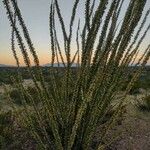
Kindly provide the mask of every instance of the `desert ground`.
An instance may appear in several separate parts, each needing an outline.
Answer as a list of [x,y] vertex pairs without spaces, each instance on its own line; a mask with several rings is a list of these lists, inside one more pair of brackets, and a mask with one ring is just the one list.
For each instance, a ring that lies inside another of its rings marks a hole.
[[[125,102],[126,108],[126,109],[123,115],[123,118],[120,124],[115,125],[106,136],[106,140],[109,141],[114,141],[112,142],[111,142],[107,149],[110,150],[149,150],[150,146],[150,112],[141,111],[137,108],[136,103],[137,103],[136,100],[142,100],[142,98],[145,94],[147,92],[143,90],[142,89],[140,94],[132,95],[128,95]],[[7,103],[5,96],[4,97],[5,92],[3,87],[1,85],[0,87],[0,105],[1,110],[5,111],[8,109],[10,109]],[[99,137],[101,130],[99,126],[98,125],[94,140],[93,141],[93,147],[94,145],[94,144],[98,143]],[[24,86],[31,86],[34,84],[33,83],[30,79],[28,80],[24,80]],[[112,135],[116,135],[114,139],[116,140],[111,140],[111,138],[109,138],[114,136]],[[30,146],[27,148],[31,149],[34,147]],[[150,94],[150,91],[146,91],[149,92]]]

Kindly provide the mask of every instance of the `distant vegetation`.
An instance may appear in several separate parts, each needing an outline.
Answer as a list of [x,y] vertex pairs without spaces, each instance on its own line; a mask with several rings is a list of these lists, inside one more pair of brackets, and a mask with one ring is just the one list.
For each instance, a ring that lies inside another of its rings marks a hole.
[[[0,85],[2,85],[2,83],[8,84],[12,84],[11,76],[12,77],[18,76],[17,75],[17,68],[15,67],[0,67]],[[24,68],[22,68],[20,69],[23,79],[30,79],[31,78],[26,69]]]
[[[139,89],[143,89],[146,90],[150,88],[150,66],[146,66],[143,70],[139,78],[135,83],[133,87],[131,89],[129,93],[131,94],[138,93],[139,93]],[[15,67],[0,67],[0,85],[2,85],[2,83],[7,84],[12,84],[11,77],[13,76],[14,78],[17,74],[17,68]],[[49,81],[51,77],[50,78],[51,74],[50,71],[49,71],[51,67],[41,67],[42,72],[46,82],[48,82]],[[20,72],[22,75],[22,77],[24,80],[29,79],[29,80],[32,79],[27,70],[25,67],[21,67],[23,68],[20,68]],[[56,67],[55,70],[59,75],[61,78],[65,72],[65,68],[62,68]],[[122,87],[123,92],[128,84],[128,82],[133,78],[131,77],[133,76],[129,75],[126,81],[127,81],[123,88]],[[78,67],[72,67],[71,69],[75,76],[76,76]],[[138,70],[138,66],[137,68],[131,67],[128,68],[129,71],[133,69]]]

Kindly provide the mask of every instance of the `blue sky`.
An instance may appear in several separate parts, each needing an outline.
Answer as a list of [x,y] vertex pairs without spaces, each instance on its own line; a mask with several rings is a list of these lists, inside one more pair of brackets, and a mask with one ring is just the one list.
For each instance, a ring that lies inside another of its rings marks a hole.
[[[28,28],[35,47],[40,57],[41,63],[49,63],[50,61],[50,53],[51,55],[50,48],[49,25],[48,19],[49,17],[49,8],[51,0],[18,0],[18,3],[22,11],[22,14],[24,18],[26,24]],[[0,64],[15,64],[14,60],[13,59],[10,47],[10,28],[9,24],[4,7],[3,8],[2,0],[0,0]],[[71,13],[71,5],[72,7],[74,1],[72,0],[58,0],[60,4],[62,14],[63,14],[65,22],[65,24],[69,24],[69,21]],[[83,4],[85,0],[80,0],[80,5],[78,9],[77,18],[82,18],[84,13],[84,6]],[[150,38],[150,31],[147,36],[143,45],[143,47],[147,44]],[[128,0],[125,0],[124,9],[123,7],[122,13],[122,17],[124,12],[128,3]],[[59,39],[61,40],[61,35],[58,24],[57,26]],[[148,9],[150,6],[150,0],[148,0],[147,4],[145,9]],[[147,22],[150,23],[150,18],[148,18]]]

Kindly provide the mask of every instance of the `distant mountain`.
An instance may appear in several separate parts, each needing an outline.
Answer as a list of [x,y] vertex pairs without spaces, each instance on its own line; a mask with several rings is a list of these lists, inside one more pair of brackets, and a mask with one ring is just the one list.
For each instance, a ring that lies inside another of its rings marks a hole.
[[2,64],[0,64],[0,67],[6,67],[8,65]]
[[[48,63],[48,64],[43,65],[43,67],[51,67],[52,65],[53,64]],[[77,67],[77,64],[75,63],[73,63],[71,67]],[[58,67],[58,63],[54,63],[53,66],[56,67]],[[59,67],[64,67],[63,63],[61,63],[60,62]]]
[[0,67],[15,67],[11,65],[1,64],[0,64]]

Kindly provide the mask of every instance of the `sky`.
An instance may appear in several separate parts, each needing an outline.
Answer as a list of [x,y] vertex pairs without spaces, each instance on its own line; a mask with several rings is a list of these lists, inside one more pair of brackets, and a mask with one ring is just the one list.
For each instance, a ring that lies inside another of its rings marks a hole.
[[[52,62],[51,61],[50,41],[49,30],[49,24],[48,20],[49,16],[49,9],[51,0],[18,0],[18,4],[21,10],[22,14],[22,15],[29,30],[29,32],[35,48],[38,54],[40,61],[41,64],[44,64]],[[2,0],[0,0],[0,64],[10,64],[14,65],[15,63],[11,50],[10,39],[11,32],[9,22],[6,15],[6,10],[5,10],[3,5]],[[62,14],[63,14],[65,24],[69,25],[69,21],[71,14],[71,10],[74,0],[58,0],[60,4]],[[86,0],[80,0],[80,5],[78,9],[77,18],[83,18],[84,10],[84,1]],[[150,33],[149,31],[142,46],[143,50],[147,44],[148,45],[150,37]],[[61,42],[62,39],[61,32],[59,29],[59,25],[55,25],[58,30],[58,37]],[[125,0],[124,7],[121,13],[125,12],[126,7],[125,7],[128,3],[128,0]],[[148,0],[145,10],[149,8],[150,6],[150,0]],[[150,23],[150,18],[149,17],[146,24]],[[23,62],[23,60],[20,55],[20,61]],[[75,45],[74,42],[72,48],[74,49]],[[17,52],[19,52],[19,48],[17,46]],[[75,52],[73,49],[73,53]]]

